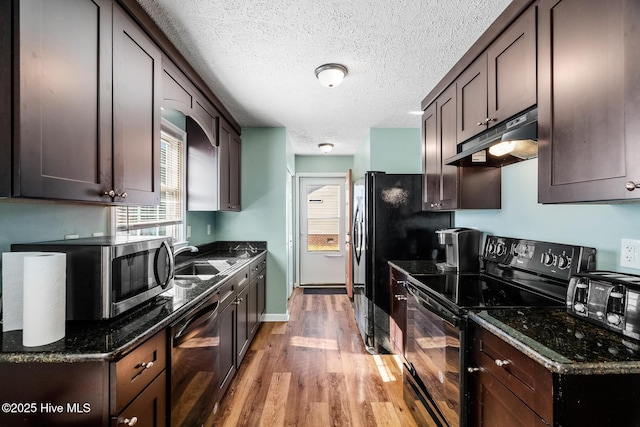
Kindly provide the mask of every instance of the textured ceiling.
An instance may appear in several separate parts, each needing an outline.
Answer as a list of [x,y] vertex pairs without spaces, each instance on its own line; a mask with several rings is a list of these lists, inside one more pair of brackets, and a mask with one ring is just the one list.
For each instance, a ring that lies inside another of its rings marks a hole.
[[[321,154],[316,145],[327,141],[335,144],[334,154],[351,155],[366,140],[370,128],[420,127],[420,117],[408,113],[420,109],[420,102],[503,10],[510,0],[179,0],[138,0],[243,127],[286,127],[297,154]],[[315,77],[314,68],[329,62],[343,63],[350,71],[340,87],[329,89],[321,86]]]

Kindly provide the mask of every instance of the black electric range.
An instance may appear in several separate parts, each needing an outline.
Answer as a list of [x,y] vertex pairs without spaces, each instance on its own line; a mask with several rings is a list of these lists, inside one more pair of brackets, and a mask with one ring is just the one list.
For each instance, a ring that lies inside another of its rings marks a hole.
[[407,316],[405,350],[405,398],[417,421],[444,426],[466,425],[467,405],[466,377],[465,373],[467,340],[466,313],[472,309],[506,309],[524,307],[564,307],[569,280],[574,273],[595,269],[595,249],[576,246],[494,236],[487,236],[481,259],[481,269],[478,273],[455,274],[438,271],[435,263],[423,263],[419,271],[411,273],[405,286],[407,293]]

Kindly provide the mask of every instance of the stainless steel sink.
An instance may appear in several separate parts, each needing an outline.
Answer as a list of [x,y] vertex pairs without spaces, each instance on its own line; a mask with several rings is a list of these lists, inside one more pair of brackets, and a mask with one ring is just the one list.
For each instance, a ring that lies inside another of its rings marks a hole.
[[196,261],[184,266],[177,268],[175,272],[176,277],[181,276],[212,276],[217,274],[221,271],[213,265],[206,261],[202,262]]

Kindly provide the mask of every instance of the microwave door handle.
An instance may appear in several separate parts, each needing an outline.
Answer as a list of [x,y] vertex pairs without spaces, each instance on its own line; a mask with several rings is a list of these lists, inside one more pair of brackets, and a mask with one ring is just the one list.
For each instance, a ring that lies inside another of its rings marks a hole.
[[[175,268],[175,263],[173,253],[170,246],[168,245],[166,241],[163,241],[160,247],[156,252],[154,263],[154,273],[156,281],[163,289],[167,287],[174,276]],[[161,249],[163,248],[166,250],[169,263],[169,270],[166,279],[160,279],[159,264]]]

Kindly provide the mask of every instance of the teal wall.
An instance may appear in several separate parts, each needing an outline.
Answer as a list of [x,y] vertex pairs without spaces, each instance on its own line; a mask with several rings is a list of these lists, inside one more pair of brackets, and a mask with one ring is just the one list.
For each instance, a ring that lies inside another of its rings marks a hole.
[[640,270],[625,269],[619,266],[621,238],[640,239],[640,203],[620,204],[607,204],[543,205],[537,203],[537,159],[502,167],[502,209],[487,211],[456,211],[455,216],[455,225],[477,228],[489,234],[512,236],[544,241],[573,244],[594,247],[598,250],[597,257],[597,268],[639,274]]
[[356,180],[363,177],[365,172],[370,170],[391,173],[422,173],[422,155],[421,132],[420,128],[371,128],[368,135],[354,155],[353,166],[353,179]]
[[421,129],[417,128],[372,128],[370,131],[370,170],[378,171],[383,171],[389,173],[422,173],[422,156]]
[[287,159],[286,153],[287,137],[285,128],[242,128],[241,173],[241,212],[217,212],[216,217],[216,240],[243,240],[266,241],[268,250],[267,299],[267,315],[287,315],[286,274],[287,258],[286,235],[286,181]]
[[353,165],[353,169],[352,174],[354,182],[363,177],[364,177],[365,172],[371,170],[371,154],[370,131],[369,133],[357,149],[354,155]]
[[327,155],[307,156],[297,155],[295,158],[295,169],[296,173],[346,173],[348,170],[353,168],[353,156],[337,156]]
[[[110,208],[102,206],[88,205],[17,199],[0,199],[0,253],[10,251],[10,244],[63,239],[66,234],[77,234],[81,237],[89,237],[95,232],[108,233],[110,218],[109,214]],[[1,264],[0,266],[0,286],[1,282]]]

